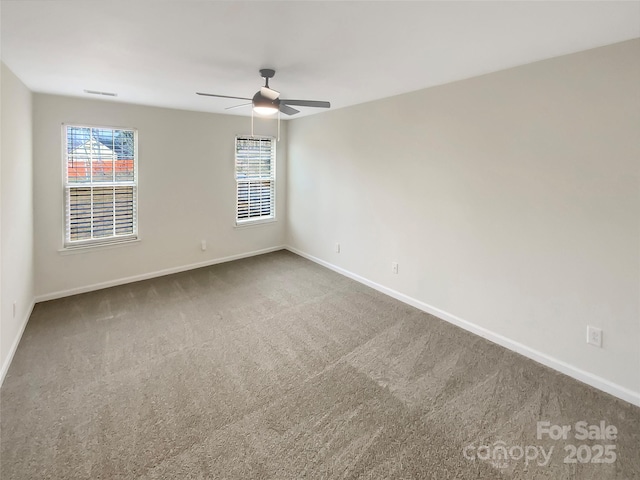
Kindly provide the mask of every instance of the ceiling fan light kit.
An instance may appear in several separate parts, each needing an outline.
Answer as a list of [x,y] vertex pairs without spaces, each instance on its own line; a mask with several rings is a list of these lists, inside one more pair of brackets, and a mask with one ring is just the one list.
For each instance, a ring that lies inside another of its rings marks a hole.
[[279,110],[277,107],[273,106],[265,106],[257,105],[253,107],[253,110],[256,114],[264,116],[269,116],[274,114],[278,112]]
[[253,111],[260,115],[273,115],[279,111],[279,100],[276,98],[272,100],[264,96],[261,92],[257,92],[252,99]]

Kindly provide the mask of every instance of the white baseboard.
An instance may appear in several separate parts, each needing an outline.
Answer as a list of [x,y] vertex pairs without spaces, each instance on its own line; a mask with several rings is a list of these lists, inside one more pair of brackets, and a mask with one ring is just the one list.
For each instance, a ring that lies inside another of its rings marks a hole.
[[231,261],[263,254],[285,249],[284,245],[268,248],[220,258],[212,259],[202,262],[170,268],[133,276],[116,279],[66,290],[38,295],[34,301],[39,302],[51,300],[102,289],[149,279],[181,272]]
[[34,298],[34,300],[32,300],[24,318],[23,318],[21,326],[19,331],[11,346],[9,353],[6,358],[5,358],[0,371],[0,387],[3,383],[12,361],[23,334],[36,302]]
[[390,296],[482,337],[507,349],[518,353],[526,357],[602,391],[640,407],[640,392],[636,392],[543,353],[442,310],[382,285],[290,246],[285,246],[286,249],[294,253]]

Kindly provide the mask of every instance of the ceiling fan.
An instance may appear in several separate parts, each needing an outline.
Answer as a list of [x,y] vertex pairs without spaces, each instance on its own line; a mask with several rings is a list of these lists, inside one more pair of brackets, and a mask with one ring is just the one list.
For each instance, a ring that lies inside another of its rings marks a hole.
[[322,108],[330,108],[330,102],[326,101],[301,100],[281,99],[280,93],[274,90],[269,87],[269,79],[275,75],[275,70],[271,69],[260,69],[260,76],[265,79],[265,84],[252,98],[221,95],[206,93],[196,92],[197,95],[244,100],[251,102],[226,108],[230,109],[253,105],[253,110],[257,113],[263,115],[270,115],[279,111],[288,115],[294,115],[300,112],[290,105]]

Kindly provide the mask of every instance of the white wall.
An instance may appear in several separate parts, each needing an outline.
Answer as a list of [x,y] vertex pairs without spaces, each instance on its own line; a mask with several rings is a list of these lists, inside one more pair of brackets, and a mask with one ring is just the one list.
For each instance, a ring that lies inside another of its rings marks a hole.
[[[2,63],[1,67],[0,136],[0,180],[1,184],[0,217],[0,276],[1,280],[0,311],[0,384],[3,380],[20,337],[33,307],[34,296],[32,170],[32,95],[23,83]],[[15,316],[13,310],[14,301],[16,305]]]
[[[50,298],[120,282],[124,279],[140,278],[159,272],[166,272],[202,263],[211,263],[219,259],[281,246],[284,242],[285,223],[286,135],[286,121],[282,124],[283,133],[277,147],[277,222],[244,228],[235,228],[234,136],[250,133],[251,121],[249,117],[227,116],[157,108],[94,100],[39,94],[34,94],[34,152],[36,293],[39,299]],[[65,255],[60,253],[63,239],[62,123],[129,127],[138,128],[139,162],[139,231],[142,242],[114,248],[85,250],[80,253]],[[275,135],[277,131],[277,120],[256,120],[256,134]],[[202,238],[208,242],[208,249],[203,252],[200,247]]]
[[[366,104],[293,120],[289,123],[288,220],[287,243],[299,251],[396,292],[450,320],[640,405],[640,40],[633,40]],[[604,328],[604,349],[586,344],[586,325]],[[391,261],[399,262],[399,275],[391,274]],[[341,242],[342,253],[333,252],[335,242]]]

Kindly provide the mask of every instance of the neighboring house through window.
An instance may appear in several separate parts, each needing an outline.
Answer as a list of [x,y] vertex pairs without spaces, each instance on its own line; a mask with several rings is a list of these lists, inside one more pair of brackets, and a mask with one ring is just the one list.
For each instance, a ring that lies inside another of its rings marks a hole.
[[235,159],[236,191],[236,224],[240,225],[265,221],[271,221],[275,219],[275,165],[276,161],[275,148],[275,139],[271,137],[237,136],[236,141]]
[[64,190],[65,202],[65,247],[72,247],[137,239],[137,132],[133,129],[65,125],[64,130],[65,150],[64,160],[65,180]]

